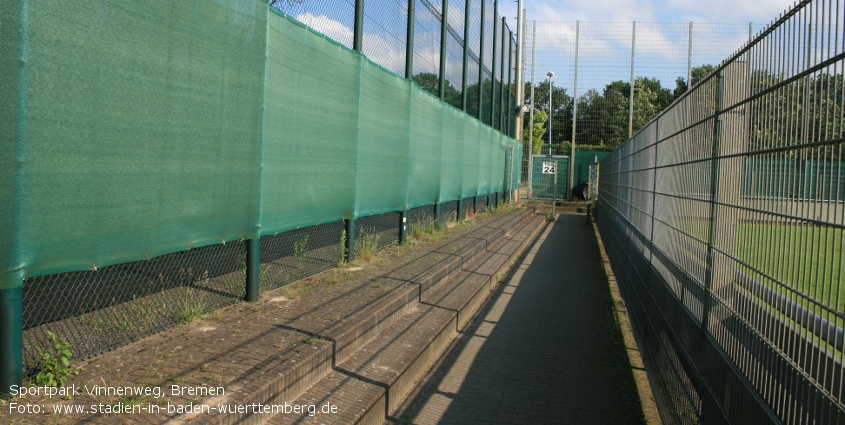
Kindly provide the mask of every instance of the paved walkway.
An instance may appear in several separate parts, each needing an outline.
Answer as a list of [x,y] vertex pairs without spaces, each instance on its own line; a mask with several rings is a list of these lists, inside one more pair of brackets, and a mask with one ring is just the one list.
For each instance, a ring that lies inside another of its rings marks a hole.
[[585,224],[584,216],[579,214],[561,214],[558,222],[548,228],[512,274],[494,294],[461,336],[455,340],[444,357],[394,415],[396,423],[433,424],[515,424],[587,423],[606,424],[643,423],[644,419],[636,384],[623,339],[613,312],[613,303],[592,226]]

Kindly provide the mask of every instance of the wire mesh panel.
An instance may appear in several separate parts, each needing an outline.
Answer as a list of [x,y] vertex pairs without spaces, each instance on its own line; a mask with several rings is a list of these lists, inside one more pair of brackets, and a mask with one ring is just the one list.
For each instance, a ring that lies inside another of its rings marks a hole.
[[53,332],[72,346],[76,356],[82,360],[180,324],[197,319],[210,311],[236,302],[244,297],[245,285],[245,245],[242,240],[222,245],[214,245],[166,255],[149,260],[109,266],[98,270],[55,274],[26,279],[23,286],[24,364],[36,358],[38,349],[50,348],[47,332]]
[[434,205],[424,205],[415,208],[409,209],[407,214],[409,223],[434,221],[435,211]]
[[364,4],[364,22],[362,42],[362,51],[369,59],[398,75],[404,76],[406,61],[408,2],[407,0],[366,0]]
[[464,198],[461,205],[462,209],[462,217],[466,217],[471,213],[475,211],[475,200],[474,196],[469,198]]
[[401,213],[397,212],[391,212],[387,213],[358,218],[356,221],[356,251],[363,247],[367,249],[380,250],[397,242],[400,240],[401,222]]
[[441,204],[441,221],[446,222],[453,221],[457,220],[458,205],[458,201],[449,201]]
[[845,423],[845,295],[842,291],[845,212],[838,194],[845,191],[842,162],[845,140],[845,21],[840,4],[833,1],[805,1],[786,13],[755,39],[705,75],[693,75],[694,87],[600,163],[598,224],[638,337],[664,423]]
[[[602,151],[615,148],[685,92],[692,83],[698,83],[726,56],[735,51],[748,40],[750,26],[746,24],[653,23],[535,22],[526,26],[526,78],[534,91],[532,103],[535,109],[532,126],[534,153],[570,155],[573,141],[579,150]],[[575,172],[579,174],[572,181],[574,192],[578,192],[588,165],[576,154]],[[527,176],[528,164],[527,159],[522,170]]]
[[471,0],[469,12],[470,21],[469,30],[469,38],[466,42],[469,50],[468,54],[469,60],[467,67],[468,71],[466,93],[467,91],[467,113],[471,116],[478,117],[479,110],[480,106],[479,101],[479,90],[481,87],[480,75],[481,75],[479,58],[481,53],[481,29],[483,22],[483,18],[481,14],[481,0]]
[[440,21],[442,5],[438,0],[416,0],[415,11],[415,27],[413,61],[414,65],[413,79],[422,88],[435,96],[439,96],[440,61],[441,29]]
[[262,237],[260,243],[260,287],[261,291],[271,290],[289,283],[320,272],[335,267],[344,260],[344,247],[341,235],[344,230],[344,221],[332,222]]
[[349,48],[353,48],[354,6],[354,0],[327,0],[307,1],[269,0],[270,6],[284,13]]
[[462,79],[463,79],[463,40],[465,12],[465,5],[463,1],[455,1],[449,3],[449,7],[447,15],[448,21],[446,44],[446,66],[444,83],[446,88],[444,101],[461,110],[462,104],[462,94],[464,90]]
[[488,204],[488,195],[483,195],[476,198],[477,202],[475,210],[475,212],[479,214],[484,212],[487,210]]

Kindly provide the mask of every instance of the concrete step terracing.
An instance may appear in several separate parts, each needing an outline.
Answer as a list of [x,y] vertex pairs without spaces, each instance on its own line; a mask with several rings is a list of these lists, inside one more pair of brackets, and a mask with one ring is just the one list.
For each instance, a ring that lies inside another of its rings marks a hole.
[[[415,279],[423,296],[402,308],[404,315],[352,354],[339,361],[333,371],[300,397],[292,401],[291,405],[337,405],[337,413],[332,415],[321,413],[311,416],[307,414],[279,414],[268,422],[274,424],[307,423],[381,423],[412,389],[417,381],[437,359],[451,340],[488,296],[494,286],[523,249],[533,240],[542,228],[545,219],[532,213],[522,213],[514,219],[486,226],[485,230],[474,235],[475,240],[465,244],[433,268],[418,274]],[[452,249],[447,246],[440,250],[440,254]]]

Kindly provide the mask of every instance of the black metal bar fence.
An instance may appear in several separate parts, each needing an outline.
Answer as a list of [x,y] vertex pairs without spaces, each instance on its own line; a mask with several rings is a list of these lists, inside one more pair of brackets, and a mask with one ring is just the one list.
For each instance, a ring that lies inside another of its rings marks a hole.
[[845,19],[841,2],[833,0],[801,0],[722,63],[601,162],[597,221],[633,325],[663,422],[670,423],[845,423],[845,349],[845,294],[841,285],[845,278],[845,166]]
[[[356,37],[356,2],[349,0],[318,0],[305,2],[292,0],[268,0],[271,6],[348,47],[355,48],[355,40],[360,40],[360,49],[369,59],[395,74],[412,78],[422,88],[455,107],[480,118],[483,122],[512,137],[516,136],[514,109],[517,99],[504,93],[517,93],[512,80],[515,66],[516,36],[497,11],[497,2],[493,0],[367,0],[363,2],[363,21]],[[444,4],[447,12],[444,25]]]

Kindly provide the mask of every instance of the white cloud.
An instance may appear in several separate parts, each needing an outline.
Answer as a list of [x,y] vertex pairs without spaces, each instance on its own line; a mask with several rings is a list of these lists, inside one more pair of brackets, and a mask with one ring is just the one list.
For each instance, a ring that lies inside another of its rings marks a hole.
[[[404,46],[397,48],[379,35],[364,33],[362,41],[365,55],[371,60],[399,75],[404,75],[405,56]],[[352,29],[337,21],[331,19],[324,15],[314,15],[309,12],[295,16],[295,19],[324,34],[334,40],[350,46],[354,35]]]

